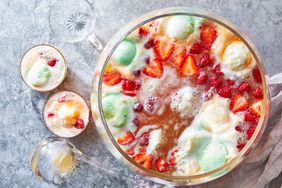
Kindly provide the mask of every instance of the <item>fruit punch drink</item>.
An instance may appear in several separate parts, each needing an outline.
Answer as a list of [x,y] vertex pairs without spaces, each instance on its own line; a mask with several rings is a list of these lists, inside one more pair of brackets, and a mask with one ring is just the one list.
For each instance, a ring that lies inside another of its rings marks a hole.
[[121,41],[114,51],[102,75],[103,82],[101,92],[103,115],[110,130],[117,143],[131,158],[144,167],[160,172],[177,176],[184,176],[195,175],[211,171],[220,167],[227,163],[235,157],[251,138],[257,126],[264,108],[261,72],[255,59],[244,42],[228,29],[210,20],[195,16],[178,15],[159,18],[145,24],[132,32]]

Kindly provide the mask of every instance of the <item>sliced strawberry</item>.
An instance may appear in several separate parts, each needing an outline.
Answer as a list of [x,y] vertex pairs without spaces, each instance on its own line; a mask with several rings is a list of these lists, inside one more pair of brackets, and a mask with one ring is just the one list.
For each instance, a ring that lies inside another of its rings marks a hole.
[[162,77],[164,69],[163,66],[162,62],[158,61],[160,60],[155,59],[155,60],[149,62],[145,68],[143,69],[143,73],[148,76],[155,78],[159,78]]
[[204,54],[201,59],[198,65],[202,68],[213,64],[213,61],[209,54]]
[[201,41],[201,45],[202,45],[204,49],[209,50],[210,50],[211,47],[213,43],[217,37],[217,32],[215,27],[211,22],[208,22],[204,23],[201,27],[201,31],[200,35]]
[[232,99],[230,103],[230,110],[234,112],[234,113],[246,110],[248,107],[249,103],[247,99],[241,95],[240,94],[236,94]]
[[134,153],[135,153],[133,149],[130,149],[126,150],[126,153],[129,155],[134,155]]
[[130,142],[134,141],[135,138],[133,134],[129,131],[127,131],[127,132],[124,136],[117,139],[117,142],[122,145],[126,145],[132,143]]
[[250,108],[250,112],[255,115],[259,118],[260,118],[262,112],[263,106],[263,101],[261,100],[253,104]]
[[140,27],[138,33],[140,37],[141,38],[145,37],[149,34],[149,30],[145,27]]
[[223,87],[218,90],[217,89],[217,93],[221,96],[225,98],[229,98],[232,96],[231,92],[231,88],[228,86],[224,86],[226,87]]
[[247,92],[251,89],[250,84],[246,82],[243,82],[239,85],[238,89],[240,93]]
[[164,60],[168,59],[169,56],[173,53],[175,46],[175,44],[166,42],[164,41],[156,40],[158,41],[155,41],[154,47],[154,51],[156,55],[159,60]]
[[172,58],[174,59],[172,61],[173,63],[174,64],[178,67],[182,64],[187,56],[187,50],[185,49],[183,49],[179,54]]
[[121,82],[122,81],[121,74],[119,72],[113,71],[111,72],[105,72],[103,76],[103,81],[106,85],[111,86],[115,85]]
[[208,78],[207,74],[201,74],[203,75],[199,75],[196,79],[196,84],[201,85],[206,83]]
[[199,69],[196,63],[195,59],[192,55],[188,55],[184,61],[181,65],[179,71],[181,76],[188,76],[197,75],[199,73]]
[[258,68],[257,68],[255,69],[254,69],[252,74],[253,74],[254,79],[259,83],[263,82],[262,81],[262,80],[260,72]]
[[135,96],[137,93],[141,86],[141,84],[135,81],[130,80],[126,79],[123,81],[122,88],[122,93],[129,96]]
[[169,165],[167,161],[161,157],[158,157],[156,161],[155,160],[155,165],[158,171],[161,172],[165,172],[169,170]]
[[145,153],[140,153],[136,155],[132,158],[132,159],[146,168],[151,169],[152,169],[153,156],[151,155],[149,155]]
[[253,96],[257,99],[262,99],[263,97],[262,89],[259,87],[257,87],[253,92]]
[[153,163],[153,156],[151,155],[149,155],[147,160],[144,162],[143,166],[148,169],[152,169]]
[[193,44],[189,51],[189,52],[193,54],[197,54],[201,53],[202,49],[202,47],[200,43],[197,42]]

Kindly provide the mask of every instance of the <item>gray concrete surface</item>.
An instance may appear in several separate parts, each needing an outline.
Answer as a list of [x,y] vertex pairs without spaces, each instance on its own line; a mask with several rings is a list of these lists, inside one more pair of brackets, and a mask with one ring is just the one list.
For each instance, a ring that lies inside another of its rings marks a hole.
[[[94,67],[99,54],[88,42],[73,43],[66,43],[55,37],[49,28],[48,19],[48,13],[52,0],[0,0],[0,7],[0,187],[53,187],[53,185],[44,183],[35,177],[31,171],[29,164],[29,158],[33,147],[40,139],[53,135],[44,127],[41,116],[42,109],[45,99],[52,93],[39,93],[31,90],[22,82],[19,72],[19,66],[21,57],[25,51],[32,46],[39,43],[47,43],[52,44],[60,48],[69,63],[69,73],[66,80],[57,90],[69,89],[79,92],[89,101],[90,85]],[[102,40],[107,42],[114,33],[124,24],[151,10],[173,6],[188,6],[202,8],[226,17],[240,27],[250,38],[257,47],[260,53],[267,72],[271,75],[282,71],[282,57],[281,53],[282,45],[282,0],[252,0],[175,0],[171,1],[167,0],[160,1],[154,0],[91,0],[97,11],[97,23],[95,31]],[[123,181],[109,176],[86,165],[81,165],[67,183],[61,187],[129,187],[133,186]],[[96,132],[91,121],[90,125],[82,135],[72,140],[83,152],[96,157],[117,168],[123,173],[133,176],[132,172],[116,161],[106,149]],[[271,183],[271,187],[280,187],[282,183],[282,175]],[[153,183],[148,183],[147,186],[153,186]],[[68,6],[75,6],[74,3]]]

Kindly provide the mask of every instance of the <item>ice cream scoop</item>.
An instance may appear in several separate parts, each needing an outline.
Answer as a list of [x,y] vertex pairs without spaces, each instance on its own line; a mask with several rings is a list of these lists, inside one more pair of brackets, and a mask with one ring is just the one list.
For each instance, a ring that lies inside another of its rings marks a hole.
[[200,166],[202,171],[206,172],[211,171],[224,165],[226,158],[227,153],[226,146],[222,143],[214,141],[212,141],[203,148],[198,157]]
[[134,58],[136,54],[136,50],[137,51],[135,43],[129,40],[123,40],[118,46],[112,56],[115,61],[120,64],[126,66],[130,64]]
[[110,119],[113,124],[113,126],[118,128],[123,127],[126,123],[129,117],[129,114],[130,110],[126,100],[125,100],[120,96],[117,94],[110,94],[112,95],[105,96],[102,101],[103,108],[104,114],[107,119]]
[[242,76],[250,72],[255,65],[255,61],[254,61],[250,52],[246,45],[241,41],[236,40],[227,45],[226,47],[224,51],[223,50],[222,58],[223,62],[222,63],[222,71],[227,74],[227,76],[231,75]]
[[195,24],[194,22],[194,18],[190,16],[185,16],[181,15],[183,16],[174,16],[169,19],[167,23],[166,29],[166,33],[170,38],[178,40],[182,40],[188,37],[189,34],[193,33]]
[[43,60],[39,59],[40,60],[36,61],[29,71],[27,75],[27,79],[33,86],[38,87],[44,86],[48,81],[49,75],[50,77],[50,72],[48,68],[48,67]]

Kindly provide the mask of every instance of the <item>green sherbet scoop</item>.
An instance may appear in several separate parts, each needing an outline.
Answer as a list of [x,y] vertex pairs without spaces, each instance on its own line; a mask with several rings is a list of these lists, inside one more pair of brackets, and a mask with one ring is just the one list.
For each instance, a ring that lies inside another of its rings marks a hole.
[[198,157],[199,161],[202,171],[207,172],[214,170],[224,165],[226,158],[227,153],[226,146],[222,143],[214,141],[212,141],[203,148],[200,152]]
[[126,66],[130,64],[134,58],[136,54],[136,47],[135,43],[129,40],[123,40],[116,49],[113,54],[113,59],[120,64]]

